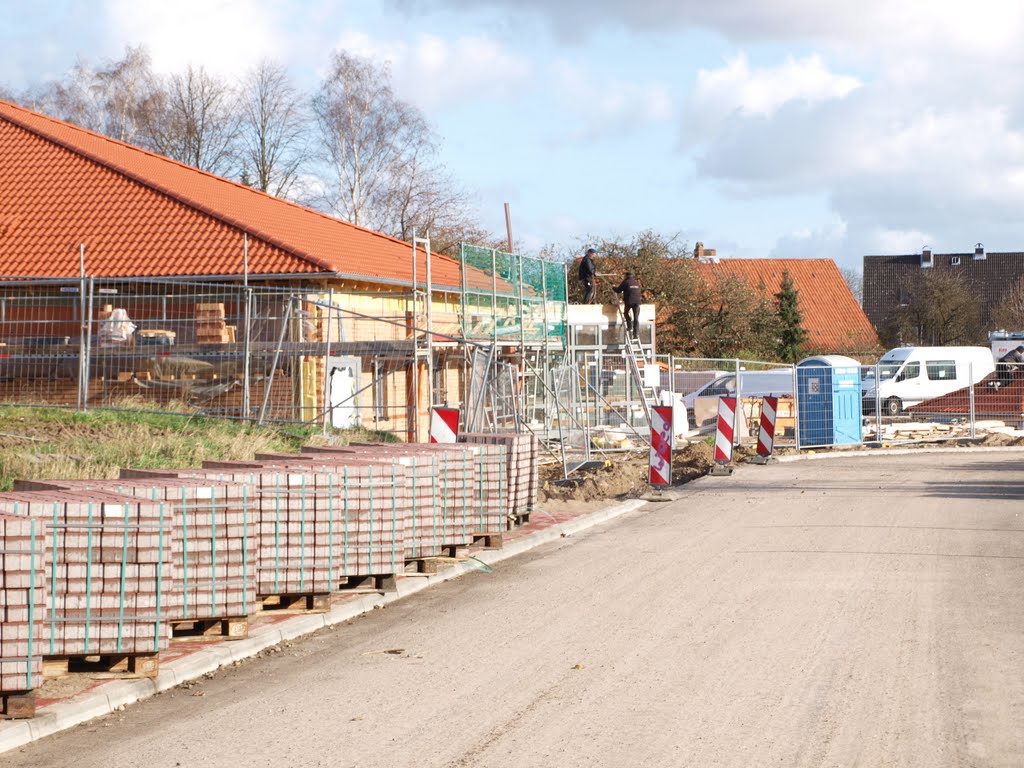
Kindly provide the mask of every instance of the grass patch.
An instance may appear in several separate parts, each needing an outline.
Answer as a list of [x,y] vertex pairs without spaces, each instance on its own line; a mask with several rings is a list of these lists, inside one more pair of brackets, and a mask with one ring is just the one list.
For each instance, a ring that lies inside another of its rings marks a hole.
[[[269,425],[262,427],[233,421],[165,413],[144,413],[129,411],[95,411],[83,412],[54,408],[0,407],[0,490],[10,490],[15,479],[95,479],[116,478],[122,466],[154,469],[199,467],[205,460],[251,460],[257,452],[295,452],[321,432],[319,425]],[[363,432],[361,439],[371,439],[377,433]]]

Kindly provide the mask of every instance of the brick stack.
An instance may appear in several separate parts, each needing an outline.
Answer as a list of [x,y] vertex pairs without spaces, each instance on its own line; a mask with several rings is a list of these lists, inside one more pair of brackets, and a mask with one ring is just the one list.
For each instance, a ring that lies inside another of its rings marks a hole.
[[336,590],[350,577],[393,574],[404,570],[404,538],[410,512],[405,473],[402,467],[357,466],[322,471],[295,455],[292,461],[260,462],[209,462],[200,470],[176,470],[181,477],[195,477],[248,484],[258,501],[256,590],[260,597],[274,595],[325,594]]
[[42,520],[22,516],[0,515],[0,693],[7,694],[31,691],[42,683],[42,655],[46,610],[46,532]]
[[46,628],[42,656],[60,656],[153,654],[167,647],[169,636],[168,614],[181,610],[182,594],[175,587],[173,576],[173,514],[164,503],[144,501],[96,491],[33,491],[0,494],[0,514],[33,517],[44,522],[48,555]]
[[350,450],[346,448],[306,447],[303,454],[304,458],[313,465],[331,467],[372,464],[379,466],[401,465],[405,469],[410,508],[405,537],[405,550],[407,558],[419,558],[440,555],[449,537],[444,518],[444,510],[438,499],[439,475],[438,460],[436,456],[401,455],[387,455],[371,451]]
[[539,486],[538,444],[535,436],[531,434],[512,434],[464,433],[457,436],[460,443],[497,445],[504,448],[506,457],[506,479],[508,484],[507,513],[509,520],[523,521],[528,518],[536,503]]
[[246,617],[257,610],[255,578],[255,548],[256,499],[247,486],[192,478],[158,477],[146,479],[47,481],[16,481],[15,490],[96,490],[155,501],[164,501],[174,515],[173,560],[175,564],[175,581],[183,596],[180,610],[167,610],[167,621]]
[[435,502],[431,520],[424,520],[422,530],[429,528],[429,537],[432,542],[439,535],[443,546],[463,546],[472,543],[475,526],[473,515],[478,503],[476,478],[477,464],[475,457],[450,445],[355,443],[345,447],[358,455],[385,462],[400,461],[407,464],[410,460],[427,461],[431,456],[436,459],[433,493]]

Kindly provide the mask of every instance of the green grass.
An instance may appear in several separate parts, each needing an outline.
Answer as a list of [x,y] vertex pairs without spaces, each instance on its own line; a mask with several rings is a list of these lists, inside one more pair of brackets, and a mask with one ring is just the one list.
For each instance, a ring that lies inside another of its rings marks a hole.
[[[15,479],[93,479],[116,478],[121,467],[160,469],[197,467],[207,460],[251,460],[257,452],[297,452],[305,443],[322,441],[320,426],[299,424],[256,426],[233,421],[165,413],[143,413],[135,411],[95,411],[83,412],[54,408],[0,407],[0,490],[11,490]],[[390,435],[364,430],[354,430],[331,435],[334,442],[393,440]]]

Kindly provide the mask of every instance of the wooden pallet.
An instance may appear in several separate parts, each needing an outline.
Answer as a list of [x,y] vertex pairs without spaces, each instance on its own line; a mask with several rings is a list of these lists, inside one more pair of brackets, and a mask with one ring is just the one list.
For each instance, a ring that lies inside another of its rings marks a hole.
[[468,559],[464,557],[432,556],[425,557],[409,558],[406,561],[406,572],[409,573],[432,575],[448,569]]
[[503,545],[503,533],[474,533],[472,546],[485,549],[502,549]]
[[395,574],[383,574],[381,575],[370,575],[346,577],[345,581],[339,585],[339,592],[343,594],[397,592],[397,580]]
[[36,698],[35,691],[20,692],[0,692],[0,719],[27,719],[35,716],[36,704]]
[[266,611],[295,611],[309,613],[324,613],[330,609],[330,595],[326,593],[303,593],[299,594],[290,594],[268,595],[261,598],[261,610]]
[[248,617],[229,617],[227,618],[211,618],[177,621],[171,622],[172,632],[172,637],[178,638],[195,637],[220,637],[230,640],[240,640],[248,637]]
[[155,652],[145,654],[128,654],[57,656],[43,658],[43,677],[47,679],[60,677],[73,673],[119,677],[132,677],[155,678],[159,672],[159,657]]

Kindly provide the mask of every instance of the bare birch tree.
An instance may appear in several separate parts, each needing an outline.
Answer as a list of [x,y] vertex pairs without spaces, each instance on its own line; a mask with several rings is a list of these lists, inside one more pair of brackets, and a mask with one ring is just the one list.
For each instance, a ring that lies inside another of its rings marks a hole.
[[184,73],[171,75],[166,81],[157,107],[147,114],[147,120],[140,135],[141,143],[159,153],[176,160],[219,175],[229,175],[236,166],[236,145],[239,127],[236,93],[226,81],[199,68],[189,65]]
[[295,188],[303,165],[308,156],[306,136],[310,118],[306,106],[306,100],[292,84],[284,67],[277,63],[265,60],[249,71],[242,83],[239,104],[240,130],[240,162],[243,183],[273,195],[288,198]]
[[156,82],[151,71],[149,55],[145,48],[128,46],[123,59],[107,61],[96,70],[86,59],[80,57],[70,71],[61,79],[29,92],[23,100],[30,106],[58,118],[126,142],[136,142],[138,127],[158,98]]
[[313,100],[314,112],[320,132],[322,158],[327,168],[324,203],[331,212],[355,224],[372,228],[402,239],[410,239],[414,228],[418,234],[431,234],[435,250],[450,250],[461,239],[482,239],[484,234],[474,221],[466,194],[457,186],[438,160],[439,140],[418,108],[398,98],[392,90],[388,68],[343,52],[335,52],[330,71]]

